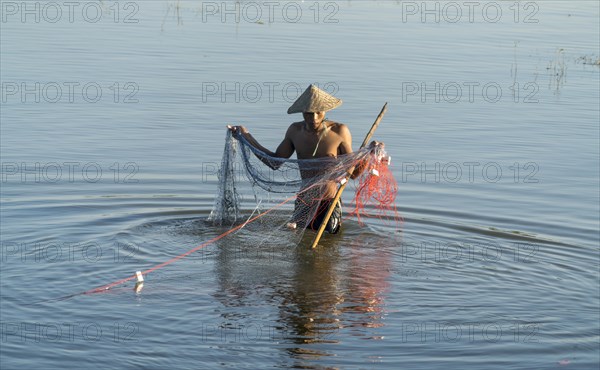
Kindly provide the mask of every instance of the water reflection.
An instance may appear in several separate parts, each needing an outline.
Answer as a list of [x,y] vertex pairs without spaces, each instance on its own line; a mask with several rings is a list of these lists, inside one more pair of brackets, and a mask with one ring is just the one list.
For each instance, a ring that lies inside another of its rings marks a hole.
[[335,344],[340,342],[343,330],[348,330],[353,336],[364,336],[370,339],[384,339],[369,332],[383,326],[384,302],[392,264],[391,249],[394,243],[368,231],[358,235],[345,235],[325,238],[316,250],[307,249],[315,233],[307,233],[304,239],[297,247],[277,250],[261,247],[244,248],[243,236],[237,236],[238,240],[230,240],[218,247],[215,267],[218,285],[214,298],[224,306],[221,316],[226,325],[248,325],[248,320],[263,320],[265,313],[248,307],[260,307],[271,311],[275,306],[277,311],[269,314],[269,327],[278,332],[272,336],[281,342],[291,344],[283,350],[295,361],[300,361],[334,355],[323,348],[323,344]]
[[552,91],[555,94],[559,94],[561,89],[566,82],[567,65],[565,61],[565,50],[561,48],[557,49],[554,58],[549,63],[546,69],[548,73],[549,78],[549,82],[548,89]]
[[172,18],[176,18],[176,24],[179,26],[183,25],[183,19],[180,14],[181,6],[180,2],[179,0],[175,3],[170,3],[172,2],[167,3],[167,9],[161,24],[161,32],[164,32],[165,28],[165,25],[168,17],[172,14]]
[[384,239],[380,237],[363,237],[352,241],[349,246],[351,250],[348,285],[348,291],[352,293],[350,297],[353,304],[345,309],[346,312],[365,313],[363,319],[355,323],[366,327],[378,327],[383,326],[382,319],[384,312],[384,298],[389,286],[389,278],[391,273],[393,257],[391,251],[395,245],[400,245],[398,240],[390,244],[390,239]]

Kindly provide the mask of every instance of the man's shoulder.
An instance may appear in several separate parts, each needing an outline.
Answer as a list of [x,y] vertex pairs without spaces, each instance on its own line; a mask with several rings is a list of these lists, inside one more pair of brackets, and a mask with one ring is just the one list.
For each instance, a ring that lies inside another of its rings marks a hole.
[[290,125],[287,130],[286,136],[289,137],[295,137],[302,129],[303,122],[295,122],[291,124]]
[[335,131],[333,132],[339,133],[348,132],[349,130],[348,126],[342,123],[335,121],[328,120],[327,122],[328,122],[330,130]]
[[290,125],[288,128],[288,133],[294,133],[299,132],[302,128],[303,122],[295,122],[291,124]]

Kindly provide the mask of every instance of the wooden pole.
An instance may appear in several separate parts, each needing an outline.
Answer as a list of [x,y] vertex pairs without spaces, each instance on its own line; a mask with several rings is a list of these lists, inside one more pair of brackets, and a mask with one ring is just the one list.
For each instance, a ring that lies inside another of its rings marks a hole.
[[[354,171],[355,167],[354,165],[348,172],[343,183],[338,189],[336,194],[328,209],[326,214],[319,228],[316,236],[312,245],[311,244],[311,249],[315,249],[319,241],[333,212],[335,207],[341,196],[348,182],[348,180]],[[380,122],[387,110],[387,101],[383,107],[381,111],[377,117],[370,130],[367,134],[360,148],[365,147],[371,138],[378,126]]]

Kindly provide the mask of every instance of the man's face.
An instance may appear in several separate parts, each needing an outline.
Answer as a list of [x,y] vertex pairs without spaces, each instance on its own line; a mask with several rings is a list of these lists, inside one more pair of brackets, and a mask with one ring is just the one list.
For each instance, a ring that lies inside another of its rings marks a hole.
[[319,128],[325,116],[325,112],[303,112],[303,117],[306,123],[311,127],[315,129]]

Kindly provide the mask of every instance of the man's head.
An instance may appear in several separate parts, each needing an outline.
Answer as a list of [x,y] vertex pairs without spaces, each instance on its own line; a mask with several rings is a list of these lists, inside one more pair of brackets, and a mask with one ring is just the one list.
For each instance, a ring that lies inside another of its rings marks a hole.
[[306,114],[312,115],[314,120],[315,115],[323,115],[328,111],[336,108],[342,104],[342,100],[336,98],[324,91],[313,85],[310,85],[290,107],[287,112],[289,114],[302,112],[306,121]]
[[319,128],[325,116],[325,112],[303,112],[303,116],[304,120],[308,126],[317,129]]

